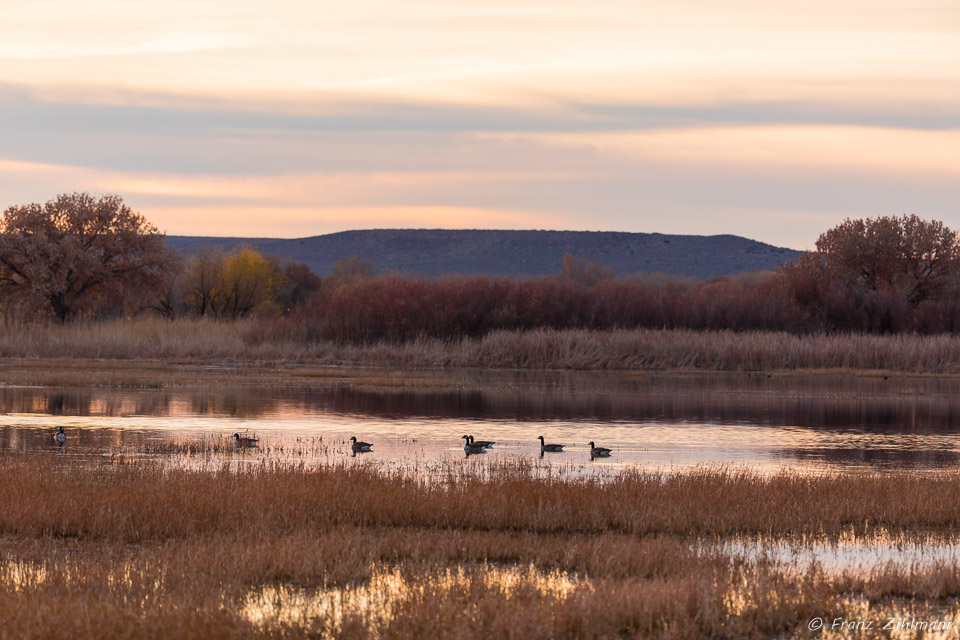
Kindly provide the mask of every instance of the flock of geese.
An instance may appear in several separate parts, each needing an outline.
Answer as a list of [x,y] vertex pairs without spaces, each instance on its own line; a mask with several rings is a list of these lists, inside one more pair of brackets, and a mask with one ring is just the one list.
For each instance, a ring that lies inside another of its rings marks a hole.
[[[495,441],[475,440],[472,435],[464,435],[460,438],[465,440],[464,451],[467,455],[481,454],[492,448]],[[232,437],[237,448],[257,448],[259,439],[247,434],[234,433]],[[541,457],[546,453],[563,453],[564,444],[546,443],[544,437],[539,435]],[[352,454],[371,452],[373,444],[367,442],[359,441],[353,435],[350,439]],[[609,457],[613,451],[609,448],[597,447],[592,440],[589,444],[591,460],[602,457]],[[60,426],[54,437],[56,444],[61,447],[65,444],[67,437],[63,426]]]
[[[495,441],[477,440],[471,435],[464,435],[460,438],[465,440],[464,451],[467,455],[481,454],[494,447]],[[541,457],[546,453],[563,453],[564,444],[546,443],[544,437],[539,435]],[[592,440],[589,444],[591,460],[600,457],[609,457],[613,451],[609,448],[597,447]],[[353,454],[371,451],[373,444],[356,440],[355,436],[350,438]]]

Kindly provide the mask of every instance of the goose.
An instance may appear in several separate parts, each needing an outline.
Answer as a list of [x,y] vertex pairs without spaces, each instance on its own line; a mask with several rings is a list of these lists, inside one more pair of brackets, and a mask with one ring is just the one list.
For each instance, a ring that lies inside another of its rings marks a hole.
[[235,446],[241,448],[253,448],[258,446],[258,438],[255,438],[247,436],[242,436],[238,433],[233,434],[233,438],[235,442]]
[[495,443],[495,441],[485,441],[479,440],[481,441],[474,440],[474,437],[472,435],[468,437],[470,443],[484,447],[486,449],[490,449]]
[[372,443],[357,441],[356,437],[354,435],[349,439],[352,443],[351,448],[354,453],[359,452],[367,452],[371,451]]
[[66,435],[64,431],[64,427],[60,426],[55,436],[55,440],[59,446],[63,446],[66,440]]
[[541,453],[546,452],[562,452],[564,445],[562,444],[544,444],[544,438],[542,435],[538,437],[541,445]]
[[466,441],[464,447],[464,451],[468,456],[472,454],[480,454],[485,452],[485,447],[478,443],[472,442],[472,436],[465,435],[460,438],[467,440]]
[[591,459],[598,457],[609,457],[612,452],[612,450],[608,448],[600,447],[596,447],[594,441],[589,442]]

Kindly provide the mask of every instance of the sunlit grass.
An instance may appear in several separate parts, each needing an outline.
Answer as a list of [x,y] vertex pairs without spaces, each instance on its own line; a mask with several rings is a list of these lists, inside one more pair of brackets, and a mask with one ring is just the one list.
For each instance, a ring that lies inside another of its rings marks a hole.
[[[237,464],[221,454],[218,463],[202,470],[134,459],[92,462],[57,454],[0,456],[0,637],[284,637],[403,638],[570,637],[736,638],[802,636],[810,618],[916,616],[955,621],[960,615],[960,565],[955,558],[904,559],[830,567],[804,550],[816,546],[955,544],[960,514],[960,473],[803,475],[787,472],[772,476],[710,468],[667,474],[626,471],[608,479],[539,475],[534,464],[509,462],[459,466],[440,479],[366,465]],[[189,456],[219,445],[202,440],[177,443],[172,455]],[[797,550],[790,558],[776,552],[784,544]]]

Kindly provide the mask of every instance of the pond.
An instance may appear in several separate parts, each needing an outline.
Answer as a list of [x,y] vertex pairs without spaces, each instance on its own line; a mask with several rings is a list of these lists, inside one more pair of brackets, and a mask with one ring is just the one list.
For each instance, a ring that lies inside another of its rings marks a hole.
[[[768,473],[786,469],[814,472],[899,469],[936,470],[959,466],[960,379],[948,377],[732,374],[653,375],[594,372],[526,372],[458,371],[443,375],[445,384],[387,385],[339,383],[329,375],[315,385],[253,387],[246,385],[149,390],[0,386],[0,451],[52,450],[64,455],[163,453],[165,445],[206,443],[210,452],[233,456],[232,433],[255,433],[260,440],[259,451],[243,452],[249,461],[271,456],[306,460],[350,459],[349,436],[374,443],[373,451],[358,458],[389,466],[425,468],[464,457],[462,434],[497,442],[493,449],[480,456],[485,461],[512,458],[540,459],[538,436],[565,445],[563,453],[547,453],[543,460],[552,466],[603,471],[632,466],[667,470],[714,464],[745,466]],[[590,461],[589,442],[614,450],[610,458]],[[62,425],[69,437],[63,449],[58,449],[52,435]]]

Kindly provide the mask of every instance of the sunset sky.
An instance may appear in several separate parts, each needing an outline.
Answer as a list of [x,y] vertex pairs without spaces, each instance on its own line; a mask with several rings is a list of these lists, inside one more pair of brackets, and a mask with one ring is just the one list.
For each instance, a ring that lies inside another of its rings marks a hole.
[[401,227],[584,229],[703,234],[733,233],[792,248],[810,248],[819,233],[847,217],[910,213],[960,226],[960,3],[956,0],[651,1],[511,2],[251,0],[86,0],[3,2],[0,29],[0,206],[46,200],[63,191],[118,193],[169,234],[297,237],[350,229]]

